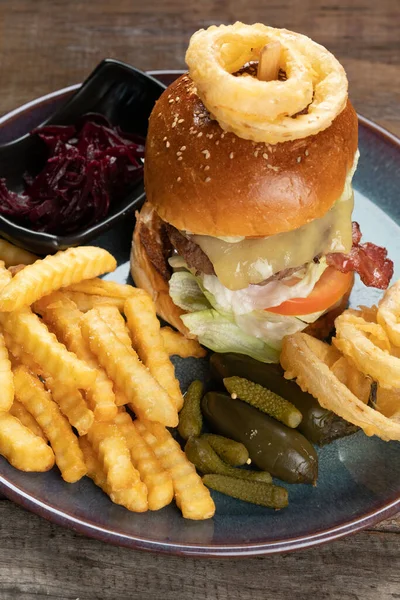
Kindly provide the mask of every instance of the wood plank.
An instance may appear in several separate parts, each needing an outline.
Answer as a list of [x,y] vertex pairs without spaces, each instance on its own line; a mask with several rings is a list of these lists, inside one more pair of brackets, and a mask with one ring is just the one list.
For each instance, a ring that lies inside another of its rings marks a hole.
[[36,600],[40,598],[82,600],[182,600],[263,600],[267,597],[276,600],[286,600],[290,597],[299,600],[308,600],[313,597],[319,600],[392,600],[399,598],[400,582],[400,536],[395,533],[370,532],[357,534],[317,548],[283,555],[245,559],[204,559],[182,558],[137,552],[104,544],[50,524],[7,501],[0,503],[0,600]]
[[343,63],[348,73],[350,84],[350,96],[359,112],[389,128],[400,136],[400,114],[397,109],[400,96],[398,25],[396,2],[385,0],[373,3],[369,0],[360,0],[356,3],[328,0],[318,6],[303,0],[292,0],[289,9],[286,3],[241,3],[233,8],[229,4],[206,0],[198,4],[193,1],[179,0],[154,0],[140,3],[129,0],[75,0],[72,4],[66,0],[49,1],[43,0],[3,0],[0,4],[0,80],[3,88],[0,97],[0,114],[40,95],[82,80],[102,58],[109,56],[128,61],[143,69],[161,69],[184,68],[184,55],[190,35],[197,29],[215,23],[239,20],[250,23],[258,21],[303,32],[331,49]]

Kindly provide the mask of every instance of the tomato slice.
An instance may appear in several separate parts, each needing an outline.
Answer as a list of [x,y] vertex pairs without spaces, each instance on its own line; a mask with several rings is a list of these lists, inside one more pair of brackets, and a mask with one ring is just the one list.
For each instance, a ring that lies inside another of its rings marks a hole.
[[347,291],[353,277],[353,272],[342,273],[331,266],[326,269],[308,297],[304,298],[293,298],[286,301],[275,307],[265,308],[269,312],[291,316],[310,314],[316,312],[323,311],[334,305]]

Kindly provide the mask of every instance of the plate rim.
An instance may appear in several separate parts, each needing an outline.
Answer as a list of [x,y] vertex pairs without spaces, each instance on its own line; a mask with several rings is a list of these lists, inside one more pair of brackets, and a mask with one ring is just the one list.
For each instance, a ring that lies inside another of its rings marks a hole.
[[[0,493],[15,503],[49,521],[100,541],[137,550],[141,550],[172,555],[211,558],[261,556],[309,548],[341,538],[376,524],[400,511],[400,495],[395,499],[380,506],[357,518],[333,527],[293,538],[250,544],[191,544],[153,540],[126,534],[99,526],[56,508],[50,504],[27,493],[0,474]],[[0,117],[0,125],[13,120],[21,114],[40,104],[51,102],[77,89],[81,84],[77,83],[46,94],[25,103]],[[400,140],[396,135],[362,115],[358,114],[360,124],[382,137],[394,147],[400,155]],[[186,71],[180,69],[174,70],[147,70],[151,76],[181,74]]]

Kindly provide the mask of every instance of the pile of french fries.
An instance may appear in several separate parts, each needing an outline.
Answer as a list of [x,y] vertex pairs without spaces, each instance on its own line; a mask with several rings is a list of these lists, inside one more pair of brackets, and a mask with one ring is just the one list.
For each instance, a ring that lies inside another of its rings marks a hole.
[[153,301],[147,293],[131,286],[103,280],[98,277],[117,268],[115,258],[103,249],[95,247],[72,248],[40,260],[0,239],[0,453],[16,468],[25,471],[45,472],[56,464],[64,480],[73,484],[87,474],[114,502],[134,512],[159,509],[169,504],[174,497],[184,517],[198,520],[212,517],[215,509],[210,493],[167,428],[176,426],[183,399],[169,355],[204,356],[204,351],[194,340],[188,340],[168,327],[160,328]]

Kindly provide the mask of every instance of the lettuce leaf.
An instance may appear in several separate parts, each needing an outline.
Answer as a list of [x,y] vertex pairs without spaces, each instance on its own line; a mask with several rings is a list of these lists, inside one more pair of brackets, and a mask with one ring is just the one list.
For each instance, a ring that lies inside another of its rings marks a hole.
[[267,363],[279,362],[279,352],[260,339],[247,334],[232,321],[219,313],[213,309],[208,309],[184,315],[181,318],[192,334],[196,335],[200,343],[214,351],[222,353],[233,352],[247,355],[259,361]]
[[200,287],[198,282],[195,276],[187,271],[178,271],[173,274],[169,282],[169,293],[174,303],[175,304],[187,312],[203,311],[212,308]]
[[[219,286],[216,286],[218,299],[204,285],[204,277],[197,277],[191,272],[184,269],[184,263],[179,262],[179,271],[174,272],[170,280],[170,295],[174,303],[188,313],[181,318],[192,334],[196,335],[201,343],[213,350],[219,352],[234,352],[245,354],[263,362],[278,362],[284,336],[303,330],[309,322],[317,319],[322,313],[297,317],[280,315],[263,310],[251,310],[252,302],[248,307],[247,312],[243,313],[243,306],[236,297],[234,302],[230,302],[232,292],[228,290],[222,294],[218,294]],[[303,288],[310,285],[327,267],[323,264],[309,267],[305,274]]]

